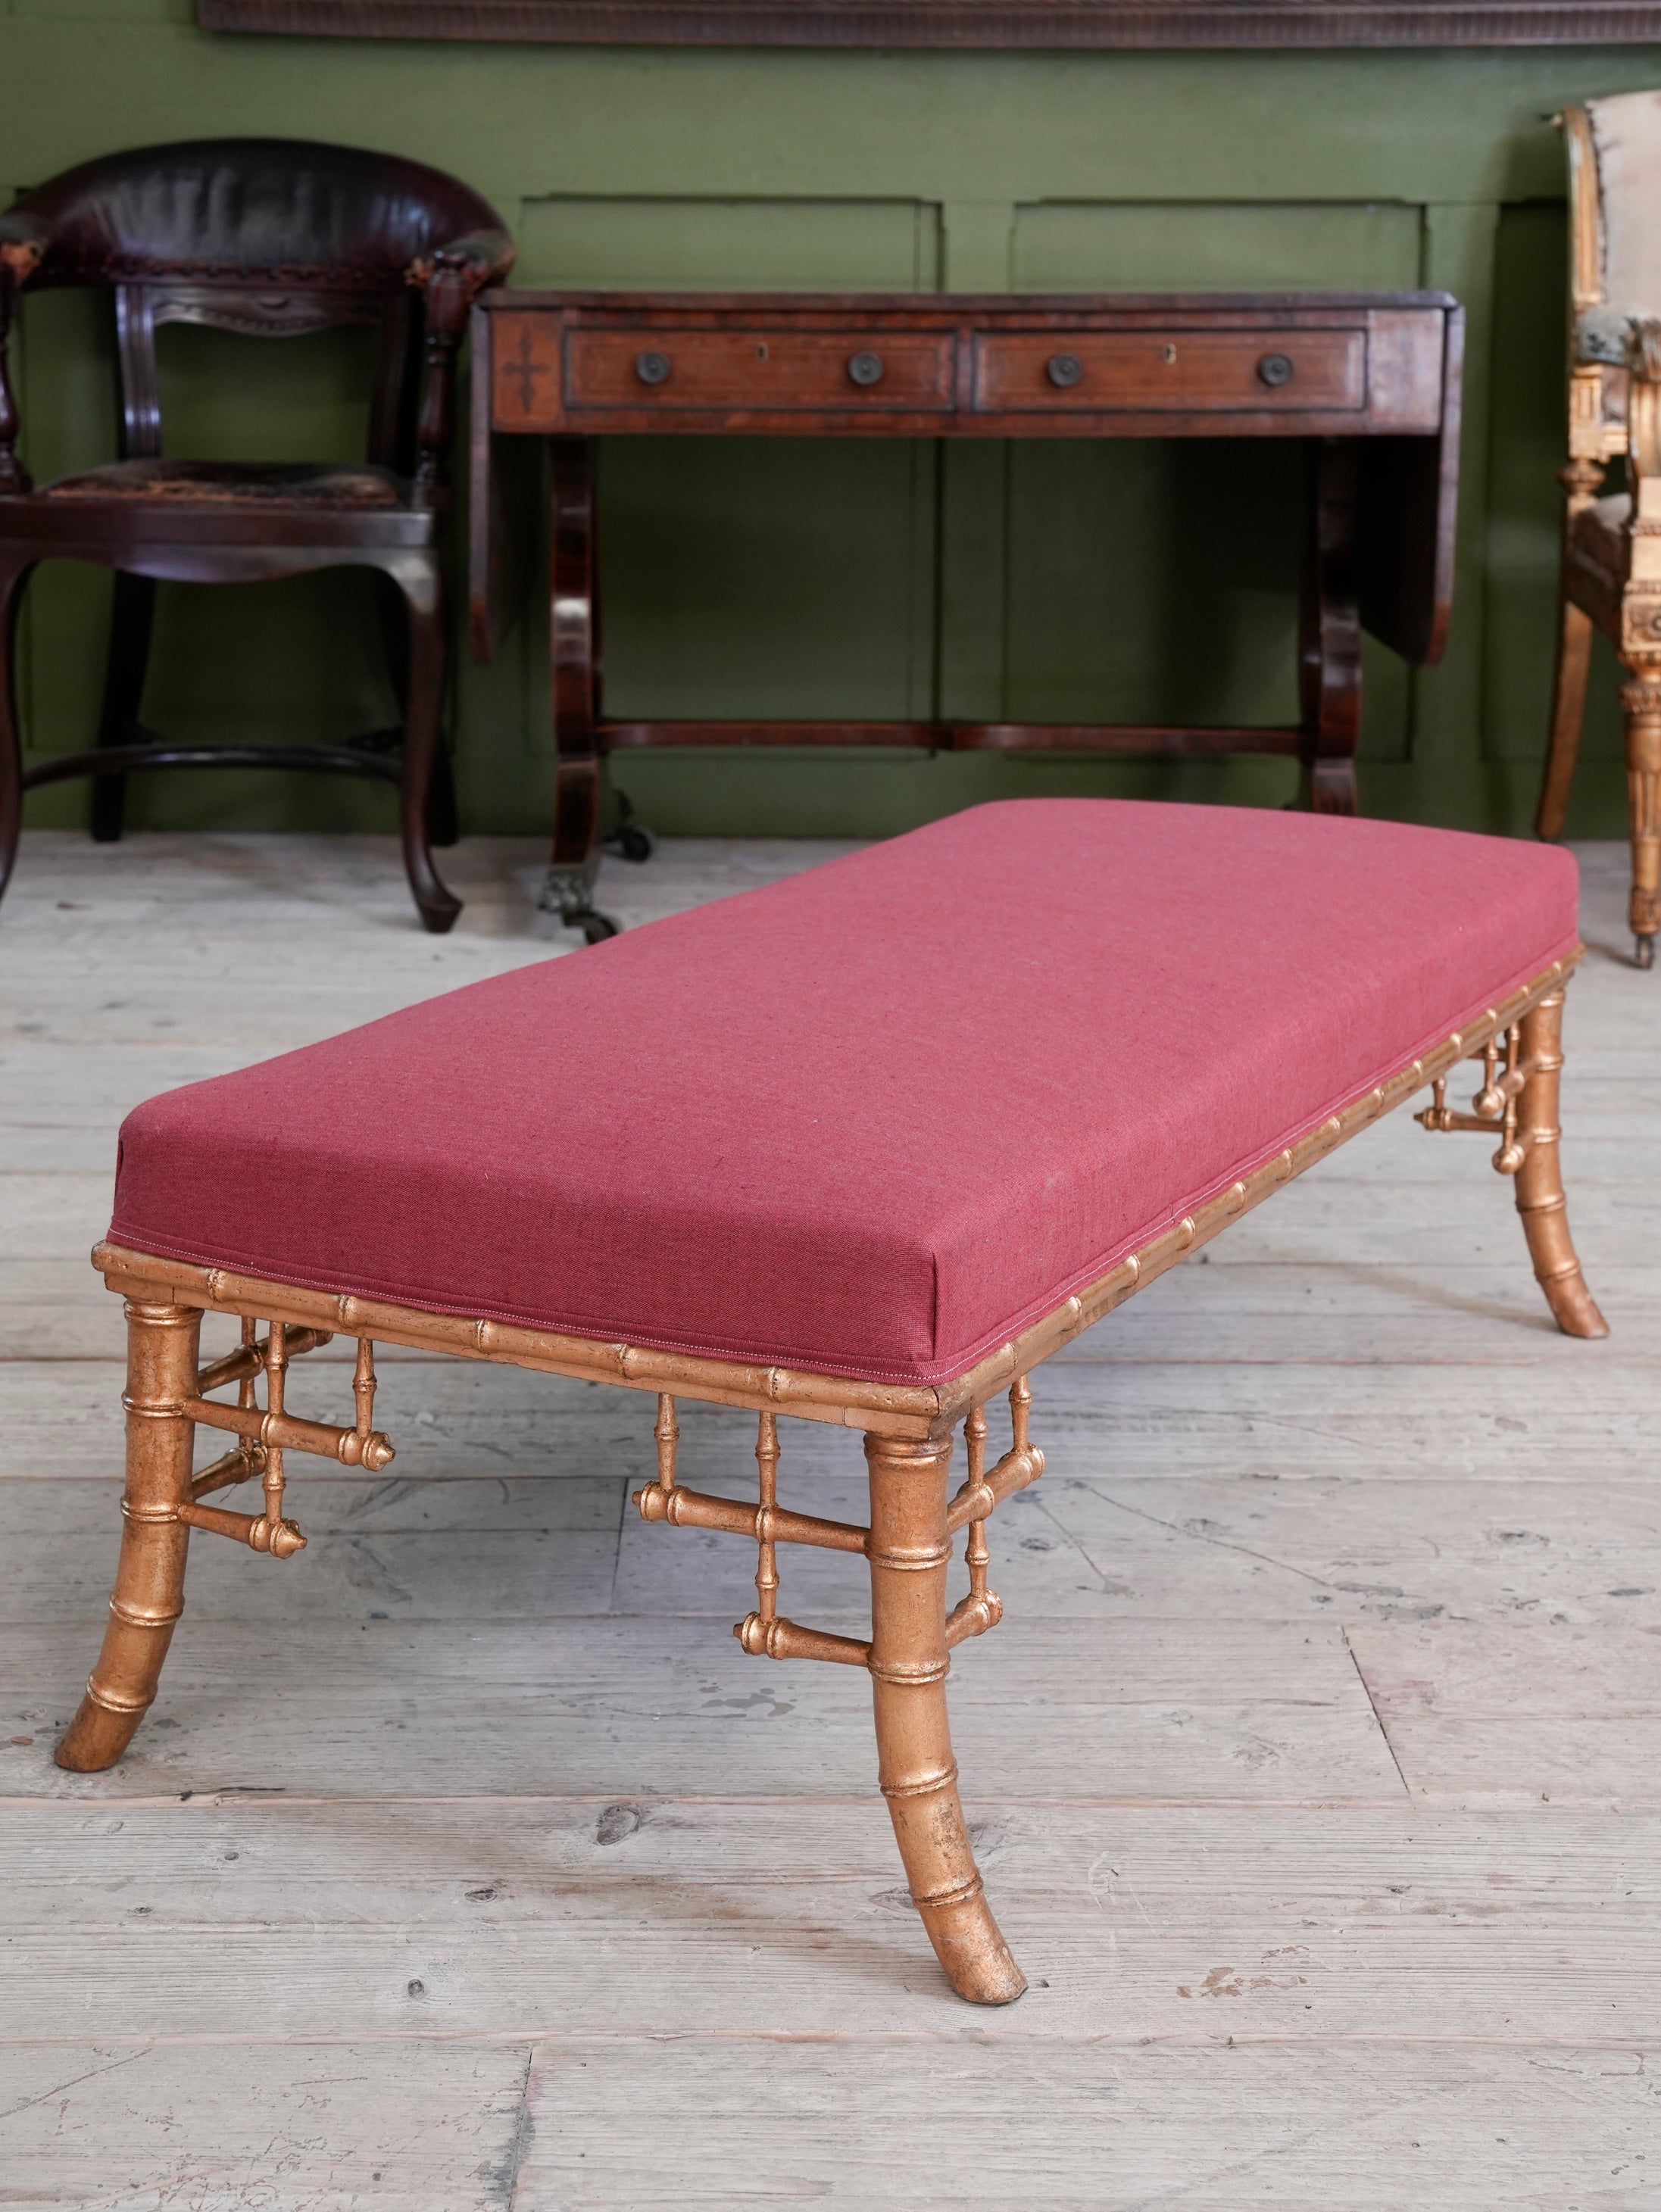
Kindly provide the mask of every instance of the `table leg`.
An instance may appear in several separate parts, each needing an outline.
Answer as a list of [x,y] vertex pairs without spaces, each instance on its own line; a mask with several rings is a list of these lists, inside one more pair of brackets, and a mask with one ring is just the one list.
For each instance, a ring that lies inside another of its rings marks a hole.
[[1357,605],[1355,544],[1357,459],[1353,442],[1343,439],[1317,441],[1311,455],[1308,534],[1300,605],[1299,640],[1299,692],[1304,746],[1304,802],[1315,811],[1353,815],[1358,811],[1354,759],[1360,716],[1360,629]]
[[23,803],[22,735],[19,715],[16,662],[19,621],[22,594],[34,563],[15,556],[0,563],[0,896],[3,896],[15,862],[21,830]]
[[554,829],[551,859],[540,904],[570,926],[581,927],[590,943],[617,933],[617,925],[594,909],[592,900],[598,865],[600,765],[598,744],[600,678],[593,447],[587,439],[561,437],[550,440],[551,480],[551,678],[557,745]]

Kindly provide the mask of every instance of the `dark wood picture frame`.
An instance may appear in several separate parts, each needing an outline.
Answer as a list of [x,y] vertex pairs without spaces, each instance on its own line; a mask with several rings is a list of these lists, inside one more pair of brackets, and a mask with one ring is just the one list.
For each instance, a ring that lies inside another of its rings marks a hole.
[[1238,48],[1362,48],[1634,43],[1661,40],[1661,0],[198,0],[198,20],[204,29],[356,37],[420,38],[569,43],[855,47],[1080,49]]

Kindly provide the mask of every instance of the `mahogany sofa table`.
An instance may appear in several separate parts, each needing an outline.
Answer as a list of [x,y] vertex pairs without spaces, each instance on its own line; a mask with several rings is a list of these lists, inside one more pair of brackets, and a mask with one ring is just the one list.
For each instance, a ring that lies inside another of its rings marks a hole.
[[[788,744],[1145,754],[1254,752],[1295,757],[1316,811],[1354,812],[1362,628],[1416,665],[1434,662],[1443,648],[1451,593],[1463,311],[1445,294],[989,295],[644,294],[519,291],[484,295],[473,311],[472,608],[475,653],[490,657],[513,598],[497,440],[528,434],[549,439],[552,460],[552,679],[557,755],[553,847],[544,903],[599,938],[612,929],[593,908],[602,756],[622,747]],[[1168,726],[851,720],[621,720],[606,715],[602,696],[593,439],[637,434],[1012,438],[1268,437],[1305,441],[1309,449],[1306,541],[1299,619],[1299,720],[1286,726]]]
[[[1475,1133],[1512,1185],[1536,1272],[1560,1327],[1578,1338],[1606,1334],[1571,1244],[1557,1155],[1563,987],[1579,954],[1574,861],[1556,848],[1271,810],[1029,799],[985,805],[794,878],[447,994],[296,1052],[148,1101],[122,1127],[113,1223],[93,1261],[127,1303],[127,1460],[120,1554],[102,1653],[56,1757],[75,1771],[119,1759],[158,1687],[194,1535],[227,1537],[271,1561],[304,1547],[285,1496],[285,1455],[382,1468],[393,1448],[374,1425],[372,1340],[600,1382],[656,1398],[656,1474],[636,1495],[648,1522],[730,1532],[757,1545],[756,1604],[733,1632],[754,1659],[832,1662],[869,1676],[878,1770],[914,1900],[952,1988],[975,2002],[1006,2002],[1025,1985],[985,1900],[961,1810],[946,1699],[953,1649],[1000,1623],[985,1529],[1001,1501],[1043,1474],[1027,1377],[1051,1355],[1332,1149],[1428,1085],[1427,1127]],[[757,1420],[755,1500],[692,1489],[677,1473],[678,1397],[747,1409]],[[861,1434],[871,1501],[865,1524],[805,1512],[786,1430],[805,1419]],[[800,1544],[839,1551],[870,1594],[869,1637],[799,1623],[782,1608],[781,1560]],[[358,1339],[352,1426],[301,1418],[285,1397],[289,1365],[334,1334]],[[198,1341],[204,1310],[241,1316],[241,1346],[204,1364]],[[1447,1103],[1446,1080],[1466,1057],[1481,1065],[1468,1110]],[[262,1492],[257,1514],[224,1510],[216,1493],[245,1482]],[[984,896],[1000,870],[1029,887],[1019,902]],[[197,1429],[230,1449],[198,1470]],[[967,1585],[952,1603],[958,1532]]]

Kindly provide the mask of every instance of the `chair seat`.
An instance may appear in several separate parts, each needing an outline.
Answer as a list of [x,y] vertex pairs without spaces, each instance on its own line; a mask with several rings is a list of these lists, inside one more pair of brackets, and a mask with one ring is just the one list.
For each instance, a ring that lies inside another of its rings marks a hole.
[[1629,558],[1628,529],[1633,505],[1629,495],[1620,492],[1598,498],[1573,516],[1569,534],[1573,550],[1600,573],[1618,582],[1626,577]]
[[945,1381],[1573,949],[1577,871],[1558,848],[1384,823],[1269,811],[1116,801],[1027,800],[988,805],[796,877],[442,996],[305,1049],[152,1099],[122,1128],[112,1241],[138,1250],[308,1286],[598,1337],[887,1381]]
[[138,459],[106,465],[42,486],[38,495],[52,500],[118,500],[130,501],[244,506],[264,510],[274,505],[375,509],[401,507],[406,503],[406,487],[388,471],[362,464],[259,464]]
[[54,481],[19,499],[0,501],[0,537],[127,540],[137,538],[260,546],[280,527],[284,543],[311,536],[321,542],[427,544],[435,538],[435,518],[426,507],[415,506],[410,483],[384,468],[360,463],[252,463],[144,459],[113,463]]

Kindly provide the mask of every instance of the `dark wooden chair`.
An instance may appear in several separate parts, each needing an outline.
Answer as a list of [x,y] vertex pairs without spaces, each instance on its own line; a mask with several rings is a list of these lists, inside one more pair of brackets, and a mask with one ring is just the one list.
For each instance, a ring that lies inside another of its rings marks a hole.
[[[514,247],[490,206],[461,183],[423,165],[357,149],[279,140],[224,139],[126,151],[90,161],[27,193],[0,218],[0,894],[15,862],[24,790],[64,778],[94,778],[93,836],[120,836],[126,772],[167,767],[273,766],[364,775],[399,783],[404,860],[424,927],[447,931],[461,908],[435,872],[429,846],[454,839],[453,798],[440,740],[447,650],[438,543],[446,520],[455,356],[472,300],[511,267]],[[139,723],[157,579],[244,582],[346,565],[368,566],[389,578],[407,611],[408,661],[392,671],[404,724],[345,745],[170,745]],[[364,464],[225,464],[164,458],[155,332],[165,322],[186,322],[278,338],[348,323],[377,326],[380,349]],[[19,292],[27,286],[100,286],[113,291],[122,404],[119,460],[36,488],[16,456],[20,417],[6,373],[6,343]],[[14,669],[18,606],[30,570],[47,556],[89,561],[118,571],[104,702],[96,746],[22,768]]]

